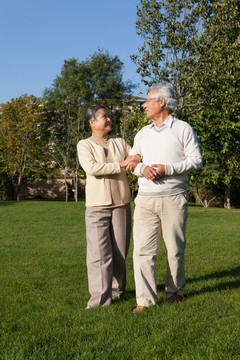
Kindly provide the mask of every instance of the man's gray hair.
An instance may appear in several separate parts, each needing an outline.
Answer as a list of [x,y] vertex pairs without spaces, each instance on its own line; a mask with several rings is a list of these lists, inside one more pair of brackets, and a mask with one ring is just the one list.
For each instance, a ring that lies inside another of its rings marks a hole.
[[177,105],[177,98],[175,93],[172,87],[168,84],[163,82],[152,87],[152,90],[156,89],[154,96],[157,100],[161,100],[162,98],[164,99],[166,103],[165,107],[170,111],[170,113],[174,111],[176,109]]

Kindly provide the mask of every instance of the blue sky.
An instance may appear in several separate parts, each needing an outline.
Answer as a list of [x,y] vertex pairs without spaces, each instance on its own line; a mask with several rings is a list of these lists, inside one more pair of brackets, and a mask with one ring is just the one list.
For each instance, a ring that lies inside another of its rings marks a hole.
[[0,104],[25,94],[32,94],[38,97],[42,96],[43,90],[51,86],[52,82],[60,72],[65,60],[74,57],[81,61],[86,59],[99,49],[108,50],[111,56],[117,56],[124,64],[124,79],[140,84],[139,90],[135,91],[135,95],[142,91],[141,96],[146,96],[147,88],[141,82],[141,78],[136,72],[137,67],[130,58],[131,54],[137,53],[137,47],[141,45],[141,40],[136,33],[135,25],[136,17],[136,7],[140,0],[90,0],[10,0],[1,2],[1,12],[0,31],[1,35],[0,50]]

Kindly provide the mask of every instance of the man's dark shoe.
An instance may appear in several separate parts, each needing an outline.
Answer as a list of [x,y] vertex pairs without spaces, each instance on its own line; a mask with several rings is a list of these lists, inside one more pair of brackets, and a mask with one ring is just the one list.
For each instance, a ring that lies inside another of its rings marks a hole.
[[174,294],[170,297],[168,298],[168,302],[172,304],[173,303],[181,303],[183,298],[181,297],[183,296],[181,296],[176,293]]

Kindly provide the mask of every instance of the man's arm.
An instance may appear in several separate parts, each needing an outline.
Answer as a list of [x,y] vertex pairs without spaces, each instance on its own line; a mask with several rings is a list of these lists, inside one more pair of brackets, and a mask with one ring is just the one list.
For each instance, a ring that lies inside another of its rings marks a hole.
[[126,169],[129,171],[133,171],[131,172],[136,176],[140,177],[144,176],[143,173],[144,168],[147,166],[142,162],[141,145],[141,129],[140,132],[137,133],[134,139],[134,143],[130,153],[130,155],[137,155],[137,154],[141,157],[141,161],[137,163],[131,162],[128,165]]

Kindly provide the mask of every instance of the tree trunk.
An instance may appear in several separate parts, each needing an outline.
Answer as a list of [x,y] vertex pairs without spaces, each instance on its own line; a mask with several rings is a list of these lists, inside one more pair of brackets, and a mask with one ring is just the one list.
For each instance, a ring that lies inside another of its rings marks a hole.
[[65,189],[65,201],[68,202],[68,191],[67,176],[67,169],[66,167],[64,171],[64,175]]
[[22,174],[19,174],[18,179],[18,181],[16,191],[16,200],[17,202],[20,201],[21,186],[22,184]]
[[76,157],[76,166],[75,181],[75,189],[74,196],[75,202],[78,202],[78,174],[79,164],[77,156]]
[[75,202],[78,202],[78,174],[76,170],[75,181],[75,189],[74,196]]
[[224,203],[224,208],[229,209],[231,208],[230,197],[230,187],[226,185],[225,188]]

